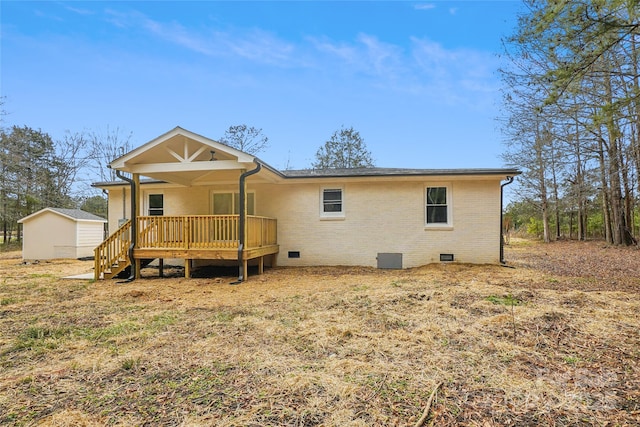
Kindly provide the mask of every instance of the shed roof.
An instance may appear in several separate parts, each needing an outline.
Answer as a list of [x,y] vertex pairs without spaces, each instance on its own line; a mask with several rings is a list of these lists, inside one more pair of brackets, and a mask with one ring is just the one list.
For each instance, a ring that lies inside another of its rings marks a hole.
[[52,208],[45,208],[22,218],[18,222],[20,223],[33,218],[42,214],[46,212],[50,212],[67,217],[73,220],[80,221],[95,221],[105,223],[108,221],[103,218],[85,211],[78,209]]

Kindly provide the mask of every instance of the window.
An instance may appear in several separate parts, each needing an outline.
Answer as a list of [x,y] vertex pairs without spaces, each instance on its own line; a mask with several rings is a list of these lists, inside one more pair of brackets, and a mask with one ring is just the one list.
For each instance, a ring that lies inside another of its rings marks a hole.
[[344,217],[344,213],[343,188],[324,188],[321,192],[321,217],[337,217],[341,218]]
[[163,203],[163,194],[149,194],[148,199],[148,216],[161,216],[164,214]]
[[448,200],[448,188],[443,186],[441,187],[427,187],[426,192],[426,225],[450,225],[450,212]]
[[[239,214],[240,206],[240,202],[239,193],[213,193],[213,215],[222,215]],[[247,193],[246,200],[247,215],[255,215],[255,193]]]

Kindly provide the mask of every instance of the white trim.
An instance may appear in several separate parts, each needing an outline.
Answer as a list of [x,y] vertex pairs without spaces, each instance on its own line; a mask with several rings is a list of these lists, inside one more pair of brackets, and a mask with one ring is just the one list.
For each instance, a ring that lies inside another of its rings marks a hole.
[[[346,215],[345,190],[343,185],[329,185],[327,186],[321,186],[319,190],[319,213],[320,219],[324,220],[331,219],[344,219]],[[324,192],[328,190],[339,190],[341,193],[341,212],[324,212]]]
[[30,220],[35,217],[45,213],[46,212],[50,212],[63,217],[71,220],[75,222],[89,222],[106,223],[109,221],[105,219],[84,219],[76,218],[50,208],[44,208],[42,209],[22,218],[17,221],[17,223],[23,223]]
[[175,136],[180,135],[210,147],[214,148],[219,151],[223,151],[236,158],[239,163],[243,163],[252,164],[255,157],[251,155],[220,143],[216,141],[194,133],[179,127],[173,129],[120,157],[112,161],[110,165],[113,169],[128,170],[128,167],[132,166],[129,162],[139,155],[161,144]]
[[164,191],[165,190],[152,191],[154,190],[147,190],[143,192],[143,210],[144,214],[141,216],[150,216],[149,209],[150,208],[149,203],[149,196],[152,195],[162,195],[163,197],[163,205],[162,209],[163,213],[162,216],[166,215],[166,208],[165,203],[166,201],[164,197],[165,196]]
[[[453,195],[450,182],[430,182],[424,184],[423,193],[423,202],[424,224],[425,230],[453,230]],[[428,188],[435,188],[438,187],[442,187],[446,189],[447,223],[427,223],[427,192]]]

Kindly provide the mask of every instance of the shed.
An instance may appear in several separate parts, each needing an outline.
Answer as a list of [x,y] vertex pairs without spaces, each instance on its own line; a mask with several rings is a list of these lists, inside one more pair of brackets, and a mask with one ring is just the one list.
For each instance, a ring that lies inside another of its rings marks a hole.
[[20,219],[18,222],[23,224],[23,259],[34,260],[66,258],[74,258],[93,257],[95,248],[101,243],[104,237],[104,230],[106,219],[78,209],[46,208]]

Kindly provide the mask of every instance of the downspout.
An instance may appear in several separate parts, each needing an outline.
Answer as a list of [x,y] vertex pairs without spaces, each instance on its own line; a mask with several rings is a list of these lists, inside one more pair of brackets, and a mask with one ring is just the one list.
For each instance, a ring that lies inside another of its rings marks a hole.
[[257,173],[261,170],[262,166],[258,159],[254,157],[254,162],[256,165],[255,169],[242,173],[239,179],[239,210],[238,251],[239,277],[237,281],[230,283],[233,284],[239,284],[245,280],[244,275],[244,266],[243,253],[245,241],[245,221],[246,217],[245,182],[247,177]]
[[133,180],[125,176],[118,170],[116,170],[116,176],[121,179],[129,183],[131,190],[131,234],[131,240],[130,245],[128,249],[128,256],[131,264],[130,273],[129,277],[123,281],[117,283],[125,283],[132,282],[135,278],[135,261],[133,256],[134,248],[137,242],[137,220],[135,216],[136,214],[136,190],[135,185]]
[[503,224],[503,197],[504,187],[510,184],[514,181],[514,176],[506,176],[507,182],[501,184],[500,199],[500,232],[499,237],[500,235],[500,263],[505,266],[506,262],[504,259],[504,247]]
[[[109,228],[108,221],[103,228],[103,240],[105,240],[109,235]],[[109,193],[107,190],[103,189],[102,188],[102,192],[105,197],[106,197],[107,201],[107,219],[108,217],[108,205]]]

